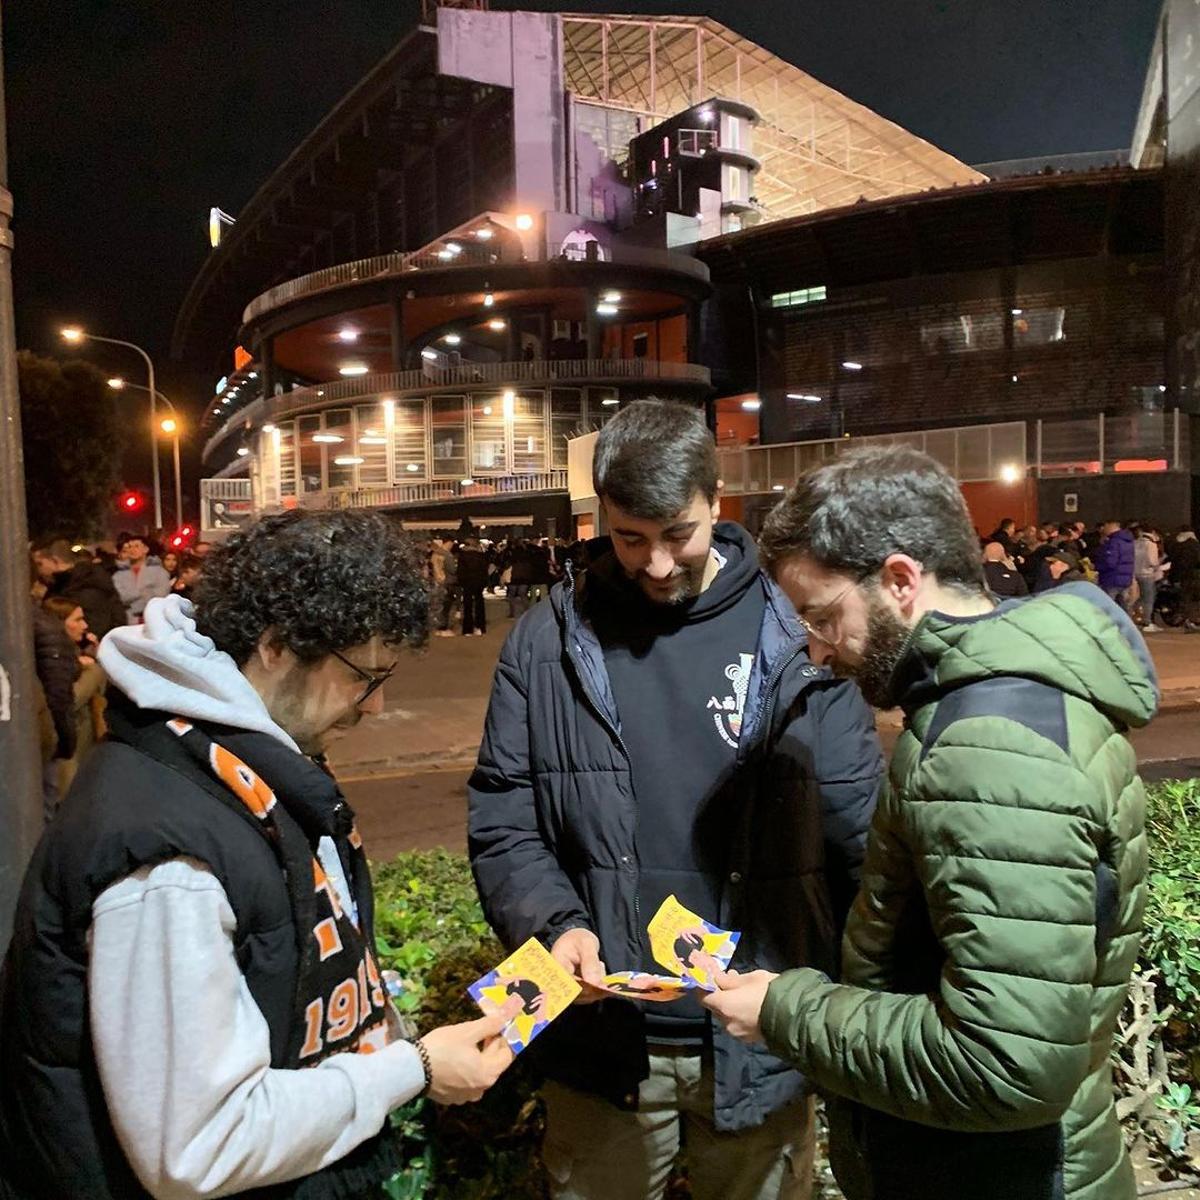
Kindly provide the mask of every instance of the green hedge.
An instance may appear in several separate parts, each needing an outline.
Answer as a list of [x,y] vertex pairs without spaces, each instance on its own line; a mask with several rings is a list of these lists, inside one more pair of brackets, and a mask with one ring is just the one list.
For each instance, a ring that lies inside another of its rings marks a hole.
[[[503,958],[502,949],[484,922],[465,857],[439,852],[405,854],[375,869],[378,938],[384,966],[399,971],[408,985],[400,1004],[421,1030],[479,1015],[465,994],[468,985]],[[1200,782],[1164,783],[1149,790],[1150,884],[1141,969],[1159,973],[1159,1008],[1175,1007],[1165,1033],[1172,1084],[1158,1105],[1170,1123],[1165,1140],[1177,1143],[1200,1124],[1200,1113],[1194,1097],[1200,1077]],[[537,1152],[541,1134],[541,1114],[529,1068],[520,1059],[480,1104],[442,1110],[420,1100],[397,1113],[393,1120],[403,1137],[408,1167],[386,1186],[392,1200],[543,1200],[546,1192]]]

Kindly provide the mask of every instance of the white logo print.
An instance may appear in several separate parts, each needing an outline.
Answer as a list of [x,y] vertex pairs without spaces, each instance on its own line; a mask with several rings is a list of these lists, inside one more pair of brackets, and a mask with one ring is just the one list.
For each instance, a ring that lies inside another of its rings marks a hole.
[[719,735],[730,746],[736,748],[740,737],[746,699],[754,658],[753,654],[741,653],[738,662],[729,664],[724,671],[725,678],[732,684],[733,694],[721,697],[714,694],[706,704],[706,710],[713,710],[713,721]]

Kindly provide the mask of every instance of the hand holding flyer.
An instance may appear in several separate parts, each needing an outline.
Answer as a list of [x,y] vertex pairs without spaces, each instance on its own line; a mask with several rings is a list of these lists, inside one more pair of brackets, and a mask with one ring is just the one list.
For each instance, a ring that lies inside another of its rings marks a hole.
[[469,987],[468,992],[485,1014],[502,1013],[508,1020],[502,1032],[513,1052],[519,1054],[559,1015],[568,1007],[580,992],[580,984],[558,964],[535,938],[531,938],[498,966]]
[[667,898],[649,923],[648,930],[653,957],[657,963],[680,976],[687,986],[715,991],[714,975],[727,969],[740,938],[740,933],[720,929],[682,906],[674,895]]

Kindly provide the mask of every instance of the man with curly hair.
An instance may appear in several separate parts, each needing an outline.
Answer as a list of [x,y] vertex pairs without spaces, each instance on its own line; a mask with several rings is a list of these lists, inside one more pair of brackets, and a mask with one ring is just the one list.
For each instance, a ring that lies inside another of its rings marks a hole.
[[435,1030],[407,1042],[384,988],[373,941],[371,880],[352,813],[320,757],[332,737],[382,707],[382,686],[396,669],[402,648],[425,640],[429,604],[419,554],[396,525],[379,514],[293,512],[261,519],[208,556],[194,604],[176,595],[149,601],[143,625],[113,630],[98,655],[110,679],[110,738],[88,758],[27,871],[0,990],[0,1194],[39,1200],[58,1197],[179,1199],[230,1194],[339,1200],[376,1195],[400,1163],[385,1124],[390,1110],[424,1092],[451,1105],[478,1099],[512,1060],[497,1016]]

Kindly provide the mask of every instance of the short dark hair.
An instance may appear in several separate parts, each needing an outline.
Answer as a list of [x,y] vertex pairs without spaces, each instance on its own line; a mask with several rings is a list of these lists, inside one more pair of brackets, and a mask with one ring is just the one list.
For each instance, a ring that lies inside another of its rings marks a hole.
[[974,591],[985,587],[977,537],[957,483],[935,459],[906,445],[859,448],[803,475],[765,520],[759,543],[762,562],[773,574],[788,557],[805,554],[824,567],[863,579],[880,569],[888,556],[900,552],[915,558],[943,584]]
[[48,557],[67,563],[74,563],[77,559],[70,542],[64,538],[53,538],[40,541],[34,545],[34,553]]
[[354,511],[293,511],[263,517],[235,534],[205,557],[195,593],[197,627],[240,665],[246,663],[266,630],[274,630],[276,644],[290,649],[302,662],[313,663],[333,651],[363,644],[378,634],[391,644],[422,644],[428,633],[429,600],[420,551],[398,523],[378,513]]
[[65,622],[77,608],[81,607],[77,601],[60,595],[46,596],[42,602],[43,609],[59,620]]
[[649,520],[667,520],[689,506],[699,490],[710,503],[716,498],[719,472],[715,442],[698,409],[674,402],[651,399],[634,401],[617,413],[599,433],[593,459],[593,480],[597,497],[610,500],[633,517]]

